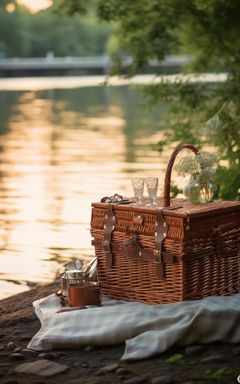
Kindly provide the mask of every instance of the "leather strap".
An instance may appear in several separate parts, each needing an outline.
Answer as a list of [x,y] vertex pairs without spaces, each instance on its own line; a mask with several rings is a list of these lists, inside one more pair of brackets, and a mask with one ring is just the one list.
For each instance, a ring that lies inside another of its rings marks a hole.
[[165,219],[163,215],[162,209],[157,209],[156,212],[155,234],[155,249],[153,250],[154,258],[154,262],[156,265],[156,269],[157,275],[160,279],[164,279],[165,275],[164,269],[164,265],[162,255],[163,242],[166,236],[167,230],[167,225]]
[[220,226],[213,228],[213,232],[212,235],[214,240],[216,252],[218,253],[218,258],[226,256],[226,251],[224,250],[222,236],[221,230]]
[[[162,252],[163,242],[166,236],[167,230],[167,225],[165,219],[163,215],[163,209],[157,209],[156,212],[155,235],[155,249],[153,250],[143,249],[140,245],[137,240],[137,234],[133,233],[130,239],[125,241],[121,243],[120,248],[118,247],[117,251],[121,251],[126,255],[130,257],[138,260],[140,259],[145,260],[150,258],[156,265],[156,272],[159,279],[164,279],[165,275],[164,269],[164,265]],[[107,211],[104,218],[104,239],[101,244],[103,249],[106,254],[106,263],[108,269],[112,267],[113,261],[113,257],[112,252],[114,252],[113,247],[115,247],[114,243],[111,242],[113,229],[115,229],[116,219],[113,208],[113,204],[108,204]],[[168,259],[170,256],[172,254],[168,254]]]
[[[138,243],[139,248],[134,247],[136,244],[131,240],[133,239],[130,239],[123,242],[112,242],[111,245],[111,249],[114,254],[118,254],[119,253],[127,257],[135,260],[139,260],[153,262],[155,261],[154,251],[153,249],[145,248],[141,248],[139,244]],[[162,261],[167,264],[171,264],[181,259],[181,257],[168,252],[162,252]],[[92,240],[92,245],[102,247],[103,242],[100,240]]]
[[111,243],[112,233],[115,228],[116,221],[116,217],[113,210],[113,204],[109,204],[108,203],[106,215],[105,213],[103,224],[104,222],[104,241],[102,242],[102,246],[105,252],[107,257],[106,260],[106,264],[108,269],[112,267],[113,261],[111,246]]

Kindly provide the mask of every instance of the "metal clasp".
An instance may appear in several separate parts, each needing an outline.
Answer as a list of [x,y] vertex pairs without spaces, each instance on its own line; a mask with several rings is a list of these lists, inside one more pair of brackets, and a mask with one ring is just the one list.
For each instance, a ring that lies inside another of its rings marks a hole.
[[161,251],[159,250],[154,249],[153,252],[153,257],[154,255],[153,261],[155,264],[158,263],[162,263]]

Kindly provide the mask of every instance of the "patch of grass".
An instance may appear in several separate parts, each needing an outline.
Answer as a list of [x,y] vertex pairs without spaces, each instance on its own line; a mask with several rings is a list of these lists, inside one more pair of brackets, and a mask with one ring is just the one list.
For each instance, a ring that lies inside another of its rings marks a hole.
[[183,359],[183,355],[181,354],[176,354],[172,356],[165,361],[168,363],[173,364],[177,363],[181,361],[182,363]]
[[206,371],[201,375],[201,379],[208,380],[210,379],[215,380],[219,380],[229,378],[233,378],[235,379],[237,377],[238,373],[236,370],[228,368],[218,368],[220,369],[212,370],[214,369],[209,369]]
[[189,360],[185,362],[187,366],[188,365],[193,365],[196,363],[192,360]]

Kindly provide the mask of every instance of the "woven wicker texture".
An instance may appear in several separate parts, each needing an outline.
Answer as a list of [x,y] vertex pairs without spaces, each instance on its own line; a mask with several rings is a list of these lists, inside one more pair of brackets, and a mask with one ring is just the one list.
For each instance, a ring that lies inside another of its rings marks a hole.
[[[171,199],[165,194],[164,199],[158,199],[158,206],[154,208],[144,206],[138,207],[131,204],[127,205],[114,204],[111,209],[115,220],[111,230],[110,249],[113,264],[109,265],[109,255],[104,246],[106,238],[106,218],[109,214],[108,203],[92,203],[91,232],[98,262],[98,275],[103,294],[116,299],[131,300],[136,300],[149,303],[166,303],[197,299],[213,295],[230,295],[240,291],[240,253],[239,249],[240,229],[240,202],[217,201],[204,204],[194,205],[183,199]],[[164,276],[160,278],[157,272],[155,255],[157,230],[157,214],[158,210],[162,210],[166,234],[162,245],[161,264],[164,271]],[[168,183],[172,175],[167,177]],[[166,208],[166,201],[170,203]],[[135,242],[131,244],[133,237]]]

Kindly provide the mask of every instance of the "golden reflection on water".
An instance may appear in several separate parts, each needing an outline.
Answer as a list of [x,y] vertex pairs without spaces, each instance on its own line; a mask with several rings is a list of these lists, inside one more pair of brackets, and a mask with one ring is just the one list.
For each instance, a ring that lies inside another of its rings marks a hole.
[[[1,135],[0,167],[0,260],[1,264],[0,275],[0,298],[25,289],[32,282],[44,282],[52,280],[60,263],[66,262],[72,257],[80,257],[86,260],[94,255],[94,250],[91,246],[90,232],[91,202],[99,201],[101,197],[117,192],[126,196],[132,195],[130,179],[133,174],[162,175],[166,161],[159,162],[159,154],[146,145],[157,141],[162,135],[158,132],[152,132],[148,135],[139,135],[137,130],[135,136],[129,138],[126,133],[128,121],[121,104],[110,104],[98,113],[97,108],[93,114],[66,108],[66,101],[49,97],[44,98],[35,91],[21,93],[8,121],[8,130]],[[134,162],[129,162],[128,158],[133,155],[130,145],[134,146]],[[13,285],[11,281],[20,282],[22,285]]]

